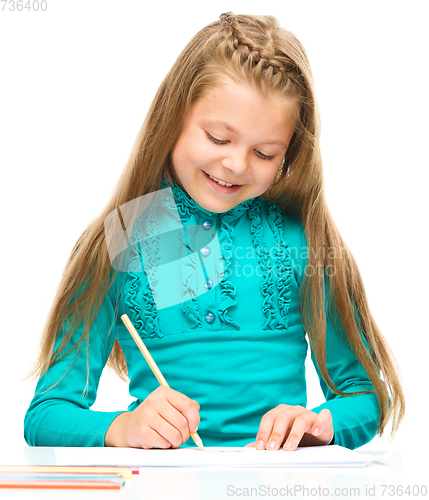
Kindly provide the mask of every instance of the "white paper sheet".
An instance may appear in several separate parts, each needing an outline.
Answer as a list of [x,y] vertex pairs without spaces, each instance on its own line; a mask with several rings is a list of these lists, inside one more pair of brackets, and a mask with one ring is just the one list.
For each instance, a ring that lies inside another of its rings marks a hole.
[[208,447],[203,451],[196,447],[160,450],[156,449],[148,450],[128,448],[69,448],[59,447],[55,448],[56,461],[57,465],[104,465],[154,467],[191,467],[210,466],[233,467],[364,467],[372,461],[370,457],[337,445],[327,446],[303,447],[293,451],[286,451],[282,449],[277,451],[258,450],[254,448],[236,447]]

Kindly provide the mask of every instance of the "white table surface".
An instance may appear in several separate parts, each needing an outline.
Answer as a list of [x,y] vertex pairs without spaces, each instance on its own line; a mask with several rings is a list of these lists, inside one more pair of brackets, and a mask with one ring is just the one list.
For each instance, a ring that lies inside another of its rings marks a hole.
[[[137,499],[218,500],[244,498],[317,498],[377,498],[429,498],[428,461],[411,452],[388,451],[362,451],[362,453],[377,459],[365,468],[239,468],[229,469],[218,467],[205,468],[201,467],[185,468],[163,467],[140,468],[140,474],[134,475],[121,490],[64,490],[32,489],[22,490],[0,489],[0,500],[19,499],[45,500],[50,499],[78,499],[82,500],[101,499],[105,500],[116,499],[126,500]],[[54,448],[22,448],[16,456],[25,454],[29,463],[53,463]],[[411,494],[399,494],[409,485]],[[14,464],[14,453],[10,452],[10,464]],[[427,489],[427,495],[422,495],[424,485]]]

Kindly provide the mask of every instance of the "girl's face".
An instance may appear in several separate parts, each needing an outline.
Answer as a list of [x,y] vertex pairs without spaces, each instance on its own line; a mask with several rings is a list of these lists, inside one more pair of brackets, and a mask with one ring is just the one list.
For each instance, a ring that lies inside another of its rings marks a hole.
[[[295,105],[283,99],[265,99],[248,86],[231,82],[212,89],[210,93],[195,102],[186,118],[178,139],[172,151],[172,158],[174,169],[174,179],[179,186],[187,192],[194,201],[206,210],[218,213],[227,211],[248,199],[261,195],[269,188],[275,178],[293,134],[295,125],[293,118]],[[231,187],[223,186],[209,177],[234,185]]]

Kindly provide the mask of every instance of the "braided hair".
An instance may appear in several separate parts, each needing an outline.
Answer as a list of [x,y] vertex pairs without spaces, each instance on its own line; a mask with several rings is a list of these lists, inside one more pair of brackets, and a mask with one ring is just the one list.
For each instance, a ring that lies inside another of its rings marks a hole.
[[[243,63],[247,62],[254,70],[258,64],[262,70],[271,67],[274,75],[279,72],[286,73],[288,70],[287,66],[288,62],[284,56],[274,54],[269,48],[265,48],[261,45],[255,43],[255,40],[250,38],[240,30],[240,25],[236,16],[231,11],[220,15],[221,28],[225,31],[226,39],[226,47],[231,58],[237,58],[237,62]],[[289,71],[291,66],[289,63]]]

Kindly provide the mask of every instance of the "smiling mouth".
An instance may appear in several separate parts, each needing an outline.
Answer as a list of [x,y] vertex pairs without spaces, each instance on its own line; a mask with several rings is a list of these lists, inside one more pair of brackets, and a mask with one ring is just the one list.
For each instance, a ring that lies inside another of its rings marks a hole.
[[232,184],[217,178],[205,172],[204,173],[214,181],[220,185],[226,187],[234,187],[240,185],[238,184]]

